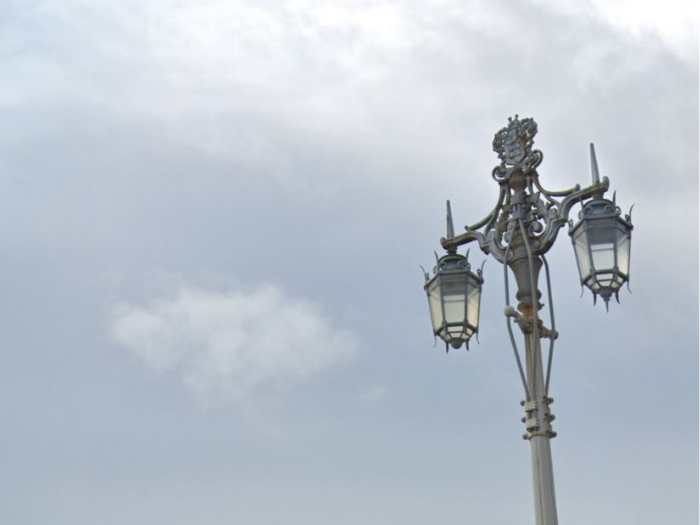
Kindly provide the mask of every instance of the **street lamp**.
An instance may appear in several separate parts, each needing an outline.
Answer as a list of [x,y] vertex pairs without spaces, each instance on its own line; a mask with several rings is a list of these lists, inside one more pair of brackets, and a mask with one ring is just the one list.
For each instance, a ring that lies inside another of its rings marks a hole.
[[[618,290],[625,282],[629,282],[630,244],[632,227],[630,214],[621,219],[621,210],[616,205],[614,195],[612,201],[603,198],[601,193],[585,204],[579,214],[580,221],[574,226],[571,222],[569,233],[573,241],[582,286],[586,285],[593,292],[594,300],[599,294],[605,300],[607,309],[610,297],[614,294],[619,303]],[[593,147],[591,143],[591,158],[594,181],[598,181],[598,170]]]
[[[434,335],[455,349],[467,344],[472,335],[478,332],[479,306],[483,281],[482,272],[472,273],[467,258],[457,253],[458,247],[476,241],[483,252],[503,264],[506,304],[504,311],[508,331],[524,390],[525,432],[523,438],[530,441],[532,459],[536,525],[557,525],[557,518],[550,441],[555,435],[551,423],[555,419],[549,408],[554,400],[548,396],[554,345],[558,335],[555,326],[549,266],[545,255],[554,243],[561,228],[568,223],[582,286],[589,287],[595,297],[602,296],[607,306],[613,294],[618,299],[619,290],[629,278],[630,248],[632,226],[630,214],[623,218],[615,202],[602,197],[610,186],[606,176],[600,181],[593,143],[590,147],[593,184],[585,189],[579,186],[563,191],[546,191],[540,183],[537,168],[542,161],[542,152],[532,149],[538,125],[530,118],[519,119],[517,115],[494,136],[493,148],[502,162],[492,170],[492,176],[499,185],[499,195],[495,207],[483,220],[465,228],[466,232],[455,236],[449,200],[447,204],[447,236],[439,241],[448,254],[439,258],[432,278],[426,272],[424,288],[427,292]],[[538,277],[543,266],[546,274],[550,327],[545,326],[539,315],[542,294],[538,288]],[[513,333],[514,322],[524,335],[525,366],[523,366]],[[517,284],[517,309],[510,305],[509,267]],[[540,341],[550,340],[545,376]],[[571,210],[579,202],[582,206],[578,224],[568,220]]]
[[426,273],[426,282],[424,287],[428,295],[430,311],[434,335],[439,337],[456,349],[469,342],[472,335],[478,332],[478,325],[481,290],[483,281],[481,268],[474,274],[466,257],[453,252],[449,253],[438,260],[432,279]]

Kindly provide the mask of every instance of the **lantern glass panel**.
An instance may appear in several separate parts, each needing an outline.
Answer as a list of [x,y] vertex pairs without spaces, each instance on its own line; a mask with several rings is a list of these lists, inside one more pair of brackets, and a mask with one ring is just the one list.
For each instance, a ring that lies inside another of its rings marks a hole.
[[428,296],[429,306],[433,330],[435,334],[442,326],[443,322],[443,317],[440,293],[440,288],[438,278],[433,278],[433,280],[429,283],[427,293],[428,291]]
[[480,296],[481,290],[478,283],[472,282],[469,288],[469,292],[467,304],[467,313],[468,317],[467,320],[469,325],[475,328],[478,327],[480,300]]
[[626,276],[629,276],[630,250],[630,237],[629,233],[622,230],[623,229],[618,229],[617,233],[618,237],[617,255],[619,271]]
[[579,227],[579,231],[575,237],[574,244],[575,252],[579,268],[580,275],[582,280],[586,279],[591,272],[590,255],[588,250],[587,233],[582,227]]
[[605,272],[607,273],[602,273],[597,275],[597,279],[600,286],[604,288],[611,287],[613,282],[613,273],[611,273]]
[[449,324],[456,323],[463,323],[465,318],[466,295],[467,287],[465,275],[443,275],[441,289],[444,305],[445,322]]
[[468,333],[466,327],[462,324],[454,326],[449,326],[447,330],[448,334],[450,335],[449,339],[463,339],[465,334]]
[[600,221],[604,223],[596,226],[600,226],[592,228],[588,231],[588,238],[590,245],[591,256],[594,269],[598,271],[609,269],[611,270],[615,265],[615,230],[611,228],[608,221]]

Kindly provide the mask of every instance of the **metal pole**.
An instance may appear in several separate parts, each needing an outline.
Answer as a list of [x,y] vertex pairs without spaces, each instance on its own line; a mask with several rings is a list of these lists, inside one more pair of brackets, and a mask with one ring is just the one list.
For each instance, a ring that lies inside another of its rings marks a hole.
[[[530,440],[533,475],[534,497],[536,521],[537,525],[558,525],[555,494],[552,459],[550,444],[550,440],[552,436],[550,421],[552,417],[549,411],[550,399],[546,398],[540,340],[535,333],[525,334],[527,375],[533,397],[531,401],[535,408],[528,414],[529,418],[536,420],[537,427],[529,429],[525,437]],[[526,410],[531,406],[526,404]]]
[[[530,398],[525,400],[523,404],[526,414],[524,420],[527,432],[523,437],[530,441],[531,451],[536,525],[558,525],[557,516],[550,439],[556,434],[552,431],[551,424],[553,417],[549,410],[549,405],[552,401],[546,394],[540,341],[541,325],[538,316],[541,293],[538,288],[539,274],[543,264],[542,258],[533,254],[527,232],[522,220],[522,210],[519,206],[514,209],[515,218],[519,221],[519,228],[514,230],[511,241],[512,257],[506,262],[514,274],[518,287],[516,295],[518,302],[518,309],[527,322],[519,323],[525,338],[525,348],[526,374]],[[516,177],[511,183],[517,197],[513,199],[518,203],[523,200],[523,181]]]

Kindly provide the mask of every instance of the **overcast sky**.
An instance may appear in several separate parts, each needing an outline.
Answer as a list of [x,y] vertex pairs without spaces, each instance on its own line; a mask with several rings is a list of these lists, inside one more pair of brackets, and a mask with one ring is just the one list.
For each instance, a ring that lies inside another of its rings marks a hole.
[[[0,0],[0,522],[4,525],[358,525],[534,524],[529,444],[522,440],[521,386],[505,328],[502,269],[494,259],[486,261],[479,346],[447,354],[433,343],[420,265],[431,267],[444,229],[444,201],[450,198],[457,228],[481,219],[495,204],[493,135],[515,113],[539,122],[536,146],[545,154],[539,172],[545,188],[560,189],[590,182],[588,143],[595,142],[600,166],[625,213],[634,204],[630,294],[625,289],[609,311],[580,290],[571,243],[564,229],[550,255],[558,331],[551,391],[558,435],[552,444],[560,523],[571,525],[606,523],[621,525],[697,524],[698,516],[698,6],[692,1],[514,0],[344,1]],[[480,264],[486,257],[473,248],[471,259]]]

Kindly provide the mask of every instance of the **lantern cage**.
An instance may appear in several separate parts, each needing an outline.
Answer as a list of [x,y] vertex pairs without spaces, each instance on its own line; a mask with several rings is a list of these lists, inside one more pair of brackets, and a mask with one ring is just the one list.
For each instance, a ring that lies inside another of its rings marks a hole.
[[467,257],[454,253],[449,253],[438,259],[432,279],[426,272],[424,288],[427,294],[434,335],[445,341],[447,351],[448,345],[455,349],[459,348],[464,344],[468,347],[469,339],[478,332],[478,328],[481,292],[483,282],[482,269],[477,269],[476,273],[472,272]]
[[579,222],[574,226],[572,220],[569,232],[574,248],[582,286],[588,287],[594,293],[594,303],[597,295],[604,299],[607,308],[610,297],[614,294],[619,303],[618,292],[625,282],[629,283],[630,250],[632,225],[630,214],[622,218],[620,208],[616,206],[614,196],[612,201],[601,198],[591,200],[584,205],[579,215]]

